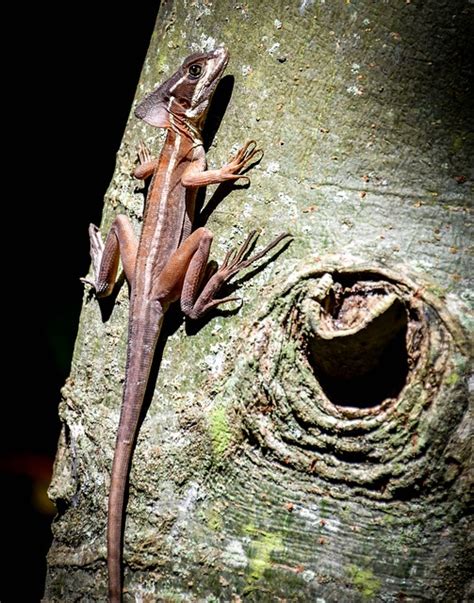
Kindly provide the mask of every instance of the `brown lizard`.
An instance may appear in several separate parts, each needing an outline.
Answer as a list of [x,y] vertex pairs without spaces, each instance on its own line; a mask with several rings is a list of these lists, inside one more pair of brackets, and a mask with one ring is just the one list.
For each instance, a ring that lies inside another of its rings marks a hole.
[[134,173],[135,177],[143,179],[152,176],[145,205],[143,224],[138,245],[129,219],[122,214],[115,218],[104,244],[97,226],[91,225],[89,229],[94,280],[85,280],[94,287],[97,297],[106,297],[114,288],[120,258],[130,289],[129,329],[125,383],[110,483],[107,536],[108,590],[110,603],[120,602],[122,597],[122,579],[121,566],[123,539],[124,500],[134,444],[153,358],[164,316],[170,304],[179,299],[183,313],[194,320],[218,305],[238,298],[233,297],[215,298],[216,294],[224,283],[241,270],[265,255],[289,234],[282,234],[258,253],[247,259],[257,234],[253,231],[239,249],[228,252],[220,268],[207,261],[213,236],[207,228],[201,227],[192,231],[198,187],[240,179],[243,171],[259,152],[254,141],[247,142],[229,162],[219,169],[208,170],[201,132],[211,98],[228,62],[228,51],[220,46],[215,51],[191,54],[175,74],[142,101],[134,114],[152,126],[167,129],[167,135],[159,158],[153,161],[147,148],[142,144],[139,150],[140,163]]

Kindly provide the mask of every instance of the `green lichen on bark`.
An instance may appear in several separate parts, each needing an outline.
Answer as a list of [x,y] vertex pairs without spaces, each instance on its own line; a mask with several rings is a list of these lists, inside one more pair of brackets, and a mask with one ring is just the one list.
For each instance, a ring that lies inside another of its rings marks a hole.
[[232,431],[227,414],[225,406],[218,406],[212,410],[209,416],[209,425],[213,451],[214,455],[217,460],[221,459],[226,453],[230,443],[232,440]]
[[[469,487],[469,420],[466,401],[470,354],[464,332],[473,326],[469,310],[472,179],[472,116],[470,110],[470,70],[465,49],[473,42],[468,30],[469,3],[460,0],[399,3],[349,2],[187,2],[163,1],[135,100],[142,98],[192,51],[224,43],[232,53],[228,72],[234,76],[233,94],[208,155],[211,168],[222,164],[247,138],[255,138],[265,150],[264,160],[251,172],[251,188],[233,191],[218,207],[207,224],[215,234],[212,256],[219,260],[255,226],[262,228],[262,242],[288,229],[295,237],[289,249],[238,287],[245,303],[236,315],[214,317],[189,334],[177,318],[169,326],[154,397],[141,430],[132,467],[125,534],[125,599],[193,601],[230,600],[352,601],[413,599],[452,600],[466,596]],[[121,287],[109,318],[103,320],[96,301],[85,296],[71,375],[65,387],[60,412],[64,424],[51,492],[59,507],[49,562],[45,601],[105,600],[105,536],[107,494],[124,375],[127,331],[128,290]],[[401,297],[423,305],[421,332],[413,326],[413,346],[425,344],[423,362],[415,359],[401,399],[382,401],[381,408],[349,416],[323,397],[303,347],[309,322],[301,321],[308,284],[316,280],[321,290],[310,289],[311,300],[325,299],[326,273],[337,282],[338,270],[358,267],[412,278]],[[158,150],[160,135],[130,115],[106,199],[101,229],[104,233],[117,213],[128,213],[139,233],[144,199],[131,175],[140,138]]]
[[267,532],[259,532],[252,523],[245,527],[245,531],[251,539],[249,547],[249,560],[247,584],[246,593],[256,588],[255,584],[264,578],[265,572],[271,568],[272,562],[272,556],[283,548],[283,541],[281,535]]
[[350,577],[357,590],[361,592],[362,596],[369,600],[373,600],[380,590],[380,580],[378,580],[370,569],[361,568],[355,565],[349,565],[347,569]]

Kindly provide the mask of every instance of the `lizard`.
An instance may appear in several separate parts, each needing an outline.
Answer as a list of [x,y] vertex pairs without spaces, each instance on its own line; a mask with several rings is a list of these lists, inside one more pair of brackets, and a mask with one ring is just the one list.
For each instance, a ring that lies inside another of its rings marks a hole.
[[183,314],[190,319],[198,319],[211,309],[223,303],[238,300],[235,296],[216,297],[219,289],[237,273],[265,255],[290,234],[281,234],[253,257],[248,256],[256,241],[257,231],[252,231],[241,246],[228,252],[220,266],[208,261],[213,234],[208,228],[200,227],[194,230],[196,193],[200,187],[247,178],[241,173],[252,164],[260,151],[254,141],[249,141],[220,169],[208,169],[202,135],[202,129],[212,96],[229,60],[229,53],[224,46],[210,51],[191,54],[171,77],[143,99],[135,108],[135,116],[152,126],[168,130],[159,158],[153,159],[147,146],[140,142],[138,153],[139,164],[134,172],[135,178],[151,180],[146,198],[141,233],[138,243],[131,223],[126,215],[117,215],[104,242],[98,228],[91,223],[89,231],[93,278],[82,280],[92,286],[98,299],[111,295],[115,285],[120,260],[130,291],[127,355],[121,412],[118,427],[109,488],[107,528],[108,601],[118,603],[122,600],[122,569],[125,493],[146,390],[155,351],[166,311],[172,303],[179,300]]

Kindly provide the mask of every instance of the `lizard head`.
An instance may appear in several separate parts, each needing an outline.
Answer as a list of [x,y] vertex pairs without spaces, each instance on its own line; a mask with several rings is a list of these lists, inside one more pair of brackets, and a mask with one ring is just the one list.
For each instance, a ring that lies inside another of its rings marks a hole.
[[171,116],[196,124],[200,124],[204,118],[214,91],[228,62],[229,56],[228,51],[222,46],[212,51],[208,52],[195,53],[187,57],[178,71],[139,103],[135,111],[135,115],[150,125],[167,128],[171,127]]

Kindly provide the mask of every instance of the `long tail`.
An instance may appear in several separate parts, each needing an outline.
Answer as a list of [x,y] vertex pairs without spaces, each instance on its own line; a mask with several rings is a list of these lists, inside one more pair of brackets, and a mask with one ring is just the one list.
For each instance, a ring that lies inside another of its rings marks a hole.
[[122,568],[123,532],[124,508],[125,495],[134,442],[127,443],[118,437],[116,445],[111,477],[111,482],[108,505],[107,550],[108,578],[108,597],[110,603],[120,603],[122,599]]
[[137,435],[141,412],[154,354],[164,314],[156,313],[141,324],[134,323],[130,325],[128,355],[122,407],[115,449],[111,477],[108,507],[107,542],[108,587],[108,597],[109,603],[120,603],[122,599],[122,571],[123,531],[125,512],[125,495],[134,446]]

